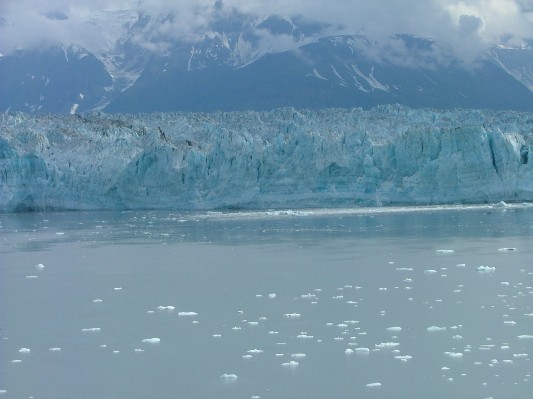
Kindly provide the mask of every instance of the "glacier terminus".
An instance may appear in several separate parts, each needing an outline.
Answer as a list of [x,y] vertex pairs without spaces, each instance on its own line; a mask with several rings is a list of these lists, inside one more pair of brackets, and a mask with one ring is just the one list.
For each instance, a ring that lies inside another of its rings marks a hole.
[[80,115],[31,115],[19,113],[0,114],[0,211],[162,209],[198,210],[303,207],[402,205],[421,205],[533,201],[533,114],[511,111],[413,109],[397,105],[386,105],[367,110],[354,109],[302,110],[287,108],[265,111],[198,113],[106,114],[98,112]]

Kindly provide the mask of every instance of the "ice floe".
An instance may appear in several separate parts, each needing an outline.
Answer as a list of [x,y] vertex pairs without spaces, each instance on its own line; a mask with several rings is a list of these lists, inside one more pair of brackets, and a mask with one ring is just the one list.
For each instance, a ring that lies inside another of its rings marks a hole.
[[144,343],[155,344],[160,343],[160,338],[155,337],[153,338],[148,338],[142,339],[143,344]]
[[157,308],[156,309],[160,311],[173,311],[175,310],[175,306],[169,305],[165,306],[157,306]]
[[18,352],[27,354],[31,352],[32,351],[28,348],[22,347],[24,348],[20,348],[18,351]]
[[198,313],[197,312],[187,311],[180,311],[179,313],[178,311],[178,316],[185,317],[193,317],[198,315]]
[[429,332],[438,332],[445,331],[446,329],[446,327],[432,326],[431,326],[427,328],[428,333]]
[[288,318],[300,318],[301,316],[301,314],[297,313],[288,313],[283,315],[285,316],[283,317]]
[[83,327],[82,332],[100,332],[101,330],[101,328],[97,327],[93,327],[89,328],[84,328]]
[[366,387],[373,388],[381,387],[383,385],[379,382],[372,382],[374,383],[370,383],[366,384]]
[[291,360],[291,361],[283,363],[282,364],[283,367],[294,368],[298,366],[299,364],[299,362]]
[[46,267],[41,263],[40,263],[36,265],[35,264],[35,268],[38,270],[42,270]]
[[238,376],[236,374],[232,373],[225,373],[220,376],[221,379],[228,381],[234,381],[238,379]]

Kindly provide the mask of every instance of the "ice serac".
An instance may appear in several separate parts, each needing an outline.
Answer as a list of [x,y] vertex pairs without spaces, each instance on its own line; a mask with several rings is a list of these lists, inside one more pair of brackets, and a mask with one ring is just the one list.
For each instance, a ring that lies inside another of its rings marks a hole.
[[263,112],[212,113],[208,114],[174,113],[138,115],[109,115],[98,113],[81,116],[32,116],[24,114],[4,114],[0,116],[0,211],[84,209],[193,209],[423,204],[466,203],[533,200],[533,113],[460,110],[452,111],[416,110],[400,106],[384,106],[367,111],[359,109],[336,109],[316,111],[285,109]]

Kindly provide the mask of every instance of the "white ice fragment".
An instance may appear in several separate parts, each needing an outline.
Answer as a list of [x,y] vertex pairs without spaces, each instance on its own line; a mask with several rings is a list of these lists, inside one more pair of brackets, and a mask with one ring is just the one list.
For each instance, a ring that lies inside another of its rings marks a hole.
[[516,338],[521,339],[533,339],[533,335],[520,335]]
[[139,348],[135,348],[137,349],[133,349],[135,350],[133,351],[137,353],[144,352],[144,349]]
[[169,305],[165,306],[159,306],[158,305],[157,310],[164,311],[173,311],[175,310],[175,306]]
[[102,299],[98,299],[100,298],[92,300],[93,303],[101,303],[102,301]]
[[283,317],[288,318],[297,318],[301,317],[301,314],[297,313],[288,313],[283,315],[285,316]]
[[198,315],[198,313],[190,311],[182,311],[178,313],[178,316],[185,317],[193,317]]
[[374,383],[370,383],[366,384],[366,387],[372,388],[377,387],[375,388],[380,387],[383,385],[379,382],[372,382]]
[[301,334],[297,335],[297,338],[300,339],[311,339],[314,337],[311,335],[304,334]]
[[294,368],[298,366],[299,364],[298,362],[291,360],[291,361],[284,363],[282,363],[282,366],[285,367]]
[[301,359],[306,357],[306,354],[302,353],[293,353],[295,354],[291,354],[291,356],[292,358]]
[[100,332],[101,330],[101,328],[97,327],[94,327],[90,328],[84,328],[83,327],[82,332]]
[[270,331],[267,333],[273,335],[278,334],[278,331]]
[[463,353],[457,352],[445,352],[446,355],[452,358],[461,358],[463,357]]
[[345,350],[345,354],[348,355],[352,355],[354,352],[354,350],[349,348]]
[[437,273],[437,271],[433,269],[427,269],[429,270],[425,270],[424,273],[427,274],[433,274]]
[[457,263],[456,267],[462,268],[466,267],[466,264],[462,263],[458,264]]
[[476,270],[480,272],[489,273],[493,272],[495,271],[495,267],[485,266],[478,266]]
[[407,361],[412,359],[412,356],[410,355],[402,355],[404,356],[399,355],[398,356],[394,356],[394,358],[403,362],[407,362]]
[[399,343],[395,342],[382,342],[384,343],[375,344],[375,347],[381,349],[389,349],[394,348],[400,345]]
[[254,357],[250,354],[245,354],[247,355],[243,355],[242,358],[245,359],[250,359]]
[[431,326],[427,328],[428,333],[429,332],[438,332],[445,331],[446,329],[446,327]]
[[0,394],[4,394],[7,393],[7,390],[3,389],[0,389]]
[[509,252],[516,251],[516,248],[500,248],[499,247],[498,252]]
[[451,254],[455,252],[454,250],[448,249],[438,249],[437,248],[436,253],[443,254]]
[[35,264],[35,268],[38,270],[42,270],[46,267],[41,263],[40,263],[36,265]]
[[276,293],[271,293],[267,295],[269,296],[268,297],[271,299],[277,298],[276,297]]
[[392,326],[394,327],[388,327],[387,329],[388,331],[397,332],[402,331],[402,328],[397,326]]
[[254,321],[251,321],[247,323],[251,326],[258,326],[259,323]]
[[25,347],[21,348],[17,351],[21,353],[26,353],[26,354],[31,352],[32,351],[28,348],[23,348]]
[[527,358],[529,355],[526,353],[520,353],[518,354],[513,354],[513,357],[516,358]]
[[220,378],[226,381],[234,381],[238,379],[238,377],[237,375],[233,373],[229,374],[225,373],[220,376]]
[[20,359],[15,359],[10,361],[12,362],[10,363],[20,363],[23,361]]
[[59,347],[52,347],[48,349],[48,350],[52,352],[61,351],[61,348]]
[[252,350],[248,350],[247,353],[251,353],[256,354],[263,353],[263,350],[259,349],[250,349]]
[[219,338],[223,335],[219,334],[213,334],[212,337],[217,338]]
[[34,275],[26,275],[25,278],[28,279],[34,279],[38,278],[38,276]]
[[155,344],[160,343],[160,338],[159,338],[153,337],[155,338],[147,338],[142,340],[143,343]]
[[119,291],[122,290],[122,287],[115,287],[114,289],[115,291]]

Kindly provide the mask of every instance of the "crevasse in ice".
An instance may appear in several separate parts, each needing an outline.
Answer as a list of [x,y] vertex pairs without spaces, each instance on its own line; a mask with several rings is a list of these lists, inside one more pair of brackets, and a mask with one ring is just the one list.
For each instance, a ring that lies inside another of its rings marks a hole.
[[265,112],[212,113],[208,114],[174,113],[135,115],[113,115],[97,113],[79,116],[0,114],[0,210],[85,209],[172,209],[267,208],[286,207],[464,203],[533,200],[533,114],[501,111],[457,110],[417,110],[399,106],[384,106],[366,111],[360,109],[298,110],[288,108]]

